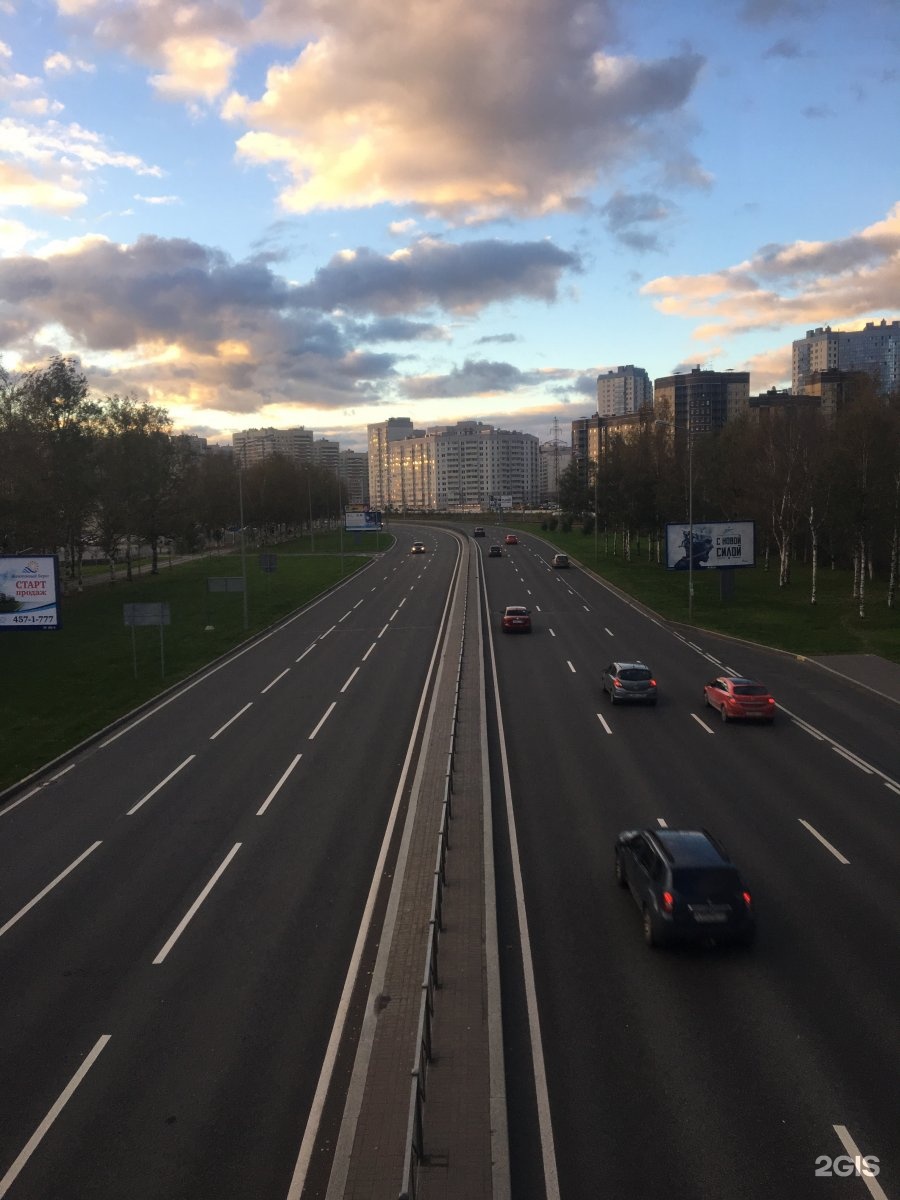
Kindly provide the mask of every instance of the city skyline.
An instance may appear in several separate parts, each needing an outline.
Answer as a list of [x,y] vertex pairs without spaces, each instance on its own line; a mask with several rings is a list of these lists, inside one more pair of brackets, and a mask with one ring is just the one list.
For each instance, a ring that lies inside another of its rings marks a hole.
[[553,427],[596,411],[596,376],[630,363],[658,379],[693,367],[750,372],[750,393],[791,385],[791,343],[817,325],[849,330],[900,316],[900,194],[885,128],[900,99],[900,12],[885,0],[866,0],[850,9],[834,0],[698,0],[690,5],[542,0],[527,6],[452,0],[436,22],[422,6],[214,0],[192,7],[169,0],[0,0],[0,82],[7,115],[0,122],[0,362],[10,373],[42,366],[52,354],[76,355],[93,389],[145,399],[171,413],[176,430],[223,444],[248,427],[305,427],[347,449],[366,450],[366,426],[398,414],[424,427],[474,420],[550,440]]

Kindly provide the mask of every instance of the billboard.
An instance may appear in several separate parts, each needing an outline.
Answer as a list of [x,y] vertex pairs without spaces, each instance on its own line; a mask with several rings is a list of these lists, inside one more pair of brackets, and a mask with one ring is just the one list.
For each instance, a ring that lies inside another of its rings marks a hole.
[[352,506],[345,509],[345,531],[359,532],[364,531],[378,531],[382,529],[382,511],[365,509],[360,506]]
[[56,629],[60,628],[58,561],[57,555],[13,555],[0,557],[0,628],[29,628]]
[[[666,567],[671,570],[704,570],[755,566],[755,524],[752,520],[731,522],[694,522],[692,526],[687,522],[666,524]],[[692,557],[687,548],[691,543],[691,532],[693,536]]]

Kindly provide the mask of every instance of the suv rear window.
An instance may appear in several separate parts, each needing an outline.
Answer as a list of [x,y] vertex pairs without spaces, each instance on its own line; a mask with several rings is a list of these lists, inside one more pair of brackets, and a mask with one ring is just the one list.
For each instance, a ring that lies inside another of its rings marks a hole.
[[625,681],[629,681],[633,682],[640,681],[646,681],[652,678],[651,672],[645,668],[632,668],[619,671],[619,678]]
[[673,887],[680,895],[689,901],[698,900],[730,900],[740,891],[739,878],[736,872],[727,868],[679,868],[673,871],[672,878]]
[[757,695],[766,695],[767,691],[766,687],[762,685],[735,685],[733,689],[735,695],[746,695],[750,696]]

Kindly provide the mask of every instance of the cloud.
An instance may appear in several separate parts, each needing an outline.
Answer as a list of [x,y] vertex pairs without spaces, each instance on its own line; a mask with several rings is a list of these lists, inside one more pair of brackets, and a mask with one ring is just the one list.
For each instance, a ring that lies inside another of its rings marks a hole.
[[[97,235],[56,242],[29,256],[21,251],[28,231],[9,228],[12,255],[0,261],[0,329],[10,350],[32,360],[48,352],[46,330],[56,330],[67,351],[80,353],[109,390],[138,393],[159,404],[174,403],[245,414],[278,403],[332,408],[377,403],[384,390],[398,385],[397,354],[370,348],[386,342],[409,343],[446,340],[444,327],[403,316],[403,306],[471,306],[487,303],[490,297],[526,294],[552,295],[557,273],[574,259],[546,243],[415,246],[396,260],[364,252],[337,258],[326,270],[338,275],[295,286],[280,277],[260,258],[236,262],[221,252],[186,239],[140,238],[132,244],[118,244]],[[448,396],[522,387],[554,376],[545,372],[525,373],[507,365],[470,361],[446,379],[410,385]],[[359,320],[353,312],[377,313],[373,320]],[[484,282],[482,296],[477,282],[479,261]],[[344,266],[356,272],[349,278],[341,274]]]
[[386,257],[365,249],[335,255],[326,266],[317,270],[312,282],[298,289],[296,299],[300,304],[325,311],[344,309],[355,312],[408,313],[436,306],[455,312],[475,312],[496,301],[525,297],[552,302],[556,297],[560,277],[564,270],[581,271],[581,259],[547,241],[514,243],[488,239],[457,245],[429,237]]
[[661,312],[702,321],[693,331],[695,341],[720,338],[761,328],[776,329],[791,325],[844,324],[872,314],[896,314],[900,283],[900,202],[896,203],[885,218],[847,237],[830,242],[799,242],[761,247],[752,259],[715,272],[694,276],[664,276],[650,281],[641,288]]
[[398,387],[399,393],[410,399],[445,398],[511,392],[539,381],[540,377],[536,372],[524,372],[508,363],[466,359],[462,367],[455,367],[446,375],[424,375],[407,377]]
[[638,252],[661,249],[656,232],[641,227],[664,221],[670,216],[670,210],[657,195],[650,193],[630,194],[617,191],[600,210],[605,219],[608,230],[621,243]]
[[152,206],[166,206],[180,204],[181,201],[180,197],[173,195],[149,196],[139,194],[135,194],[133,198],[136,200]]
[[478,338],[475,343],[476,345],[491,344],[507,344],[517,342],[521,340],[518,335],[510,333],[502,333],[504,334],[489,335]]
[[837,114],[827,105],[821,104],[807,106],[802,109],[802,115],[808,119],[815,120],[819,120],[831,118]]
[[776,58],[791,59],[796,59],[802,57],[802,51],[800,45],[794,39],[786,38],[781,38],[771,45],[765,52],[763,56],[764,59]]
[[745,0],[739,11],[740,18],[752,24],[765,24],[775,20],[783,20],[793,18],[802,19],[822,13],[827,5],[827,0]]
[[504,0],[447,0],[439,6],[404,2],[319,0],[314,11],[318,26],[293,62],[270,68],[261,98],[232,94],[223,107],[223,116],[247,126],[237,151],[247,162],[281,166],[289,178],[279,198],[286,211],[364,207],[384,202],[412,205],[452,220],[483,220],[505,215],[566,211],[600,179],[640,157],[677,160],[686,140],[676,116],[691,96],[703,59],[687,50],[655,62],[609,54],[617,34],[609,6],[571,0],[535,0],[519,6]]
[[45,73],[50,74],[70,74],[75,72],[92,73],[97,69],[92,63],[79,59],[74,59],[62,52],[54,52],[46,57],[43,64]]
[[0,209],[12,207],[35,209],[65,213],[86,203],[86,197],[72,178],[62,176],[56,179],[44,178],[21,165],[0,161]]
[[165,66],[165,72],[151,77],[152,86],[165,98],[175,100],[189,100],[198,97],[209,103],[225,91],[230,81],[237,57],[237,49],[214,37],[180,35],[165,40],[160,47]]

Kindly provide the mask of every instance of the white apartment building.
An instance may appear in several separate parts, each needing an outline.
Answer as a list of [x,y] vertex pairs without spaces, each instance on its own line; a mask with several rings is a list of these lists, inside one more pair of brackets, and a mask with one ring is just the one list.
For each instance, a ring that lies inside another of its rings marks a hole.
[[597,377],[597,412],[600,417],[619,416],[637,412],[644,406],[653,407],[653,389],[647,370],[630,365],[617,367],[616,371],[610,370]]
[[288,429],[265,428],[251,429],[232,434],[232,442],[235,459],[240,465],[246,468],[274,454],[279,454],[305,465],[311,461],[313,450],[313,431],[301,426]]
[[340,446],[337,441],[322,438],[314,440],[312,448],[312,462],[337,476],[339,472],[339,464]]
[[[369,427],[369,473],[372,506],[405,510],[438,511],[488,508],[492,497],[509,496],[513,503],[530,505],[538,502],[540,494],[540,468],[537,438],[532,435],[499,429],[474,421],[462,421],[453,426],[435,427],[424,432],[413,430],[409,421],[407,436],[396,436],[401,427],[395,423],[389,430],[386,423]],[[376,504],[375,486],[382,488]],[[376,452],[382,457],[374,462]]]
[[883,318],[880,323],[867,322],[863,329],[854,331],[834,331],[828,326],[807,330],[804,338],[792,342],[792,392],[799,393],[811,380],[812,374],[830,371],[865,371],[875,377],[882,393],[886,394],[900,390],[900,320],[888,322]]
[[412,437],[424,437],[424,431],[414,429],[411,419],[404,417],[400,417],[373,424],[367,425],[368,461],[370,502],[372,509],[384,510],[391,506],[398,507],[400,502],[392,499],[390,467],[390,448],[393,443],[402,441]]

